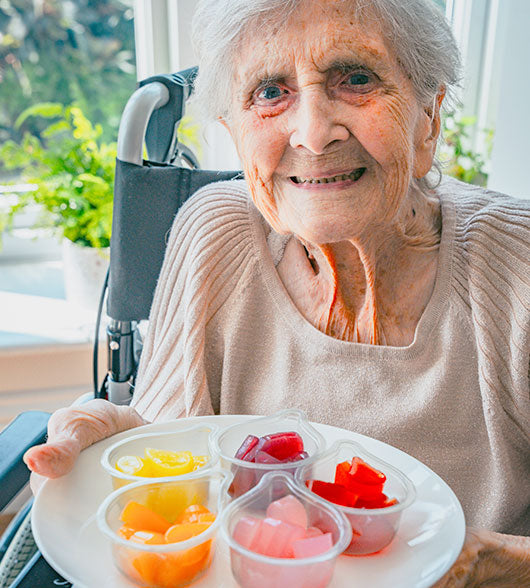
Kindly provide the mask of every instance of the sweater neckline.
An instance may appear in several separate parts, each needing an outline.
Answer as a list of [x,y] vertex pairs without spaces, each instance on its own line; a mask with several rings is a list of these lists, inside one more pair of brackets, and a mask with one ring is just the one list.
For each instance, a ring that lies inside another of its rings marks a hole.
[[344,354],[352,356],[378,359],[413,358],[419,355],[427,344],[432,341],[431,334],[441,318],[449,297],[452,279],[456,216],[454,203],[449,194],[438,187],[437,192],[440,199],[442,222],[442,226],[438,262],[433,293],[416,327],[413,341],[407,346],[389,346],[343,341],[325,334],[312,325],[300,312],[285,289],[274,264],[266,239],[263,218],[249,197],[249,209],[254,243],[262,276],[267,290],[279,314],[296,334],[303,337],[310,344],[334,354]]

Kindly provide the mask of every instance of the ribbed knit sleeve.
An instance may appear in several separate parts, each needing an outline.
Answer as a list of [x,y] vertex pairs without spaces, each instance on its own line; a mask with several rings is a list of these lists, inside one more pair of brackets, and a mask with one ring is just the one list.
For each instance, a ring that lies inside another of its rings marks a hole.
[[453,278],[459,297],[473,321],[479,362],[479,375],[483,397],[486,421],[499,419],[508,423],[507,430],[522,443],[530,437],[530,395],[529,391],[530,355],[530,201],[520,200],[461,184],[456,200],[457,216],[461,222],[457,222]]
[[213,413],[204,363],[205,329],[209,321],[230,296],[235,295],[239,287],[251,273],[253,262],[247,192],[240,181],[213,183],[197,192],[181,209],[176,217],[169,237],[163,265],[155,293],[149,321],[149,328],[141,358],[132,405],[145,419],[161,421],[179,417]]

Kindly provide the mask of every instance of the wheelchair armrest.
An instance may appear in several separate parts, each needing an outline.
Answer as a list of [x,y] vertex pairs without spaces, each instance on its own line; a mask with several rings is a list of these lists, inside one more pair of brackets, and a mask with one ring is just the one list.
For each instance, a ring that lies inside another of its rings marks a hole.
[[12,421],[0,433],[0,511],[4,508],[25,485],[29,480],[30,472],[22,460],[25,451],[32,446],[45,442],[47,433],[47,424],[51,413],[40,411],[28,411],[19,415]]

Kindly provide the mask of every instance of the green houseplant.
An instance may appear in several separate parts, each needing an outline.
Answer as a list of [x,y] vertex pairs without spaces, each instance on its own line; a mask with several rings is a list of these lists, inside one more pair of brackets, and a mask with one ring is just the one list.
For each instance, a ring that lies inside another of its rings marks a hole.
[[[25,132],[19,144],[9,139],[0,149],[0,166],[7,170],[16,170],[22,180],[34,186],[34,190],[19,194],[15,202],[3,207],[4,212],[0,212],[0,232],[11,229],[15,217],[30,206],[38,211],[34,228],[48,228],[63,241],[63,253],[66,293],[67,299],[79,301],[83,306],[92,308],[96,306],[107,265],[112,223],[113,195],[117,144],[102,142],[102,125],[93,125],[76,105],[65,106],[58,103],[39,103],[23,111],[14,125],[20,129],[28,119],[33,118],[44,127],[40,134]],[[200,150],[197,127],[185,116],[178,132],[187,143]]]
[[0,161],[5,169],[17,171],[20,178],[34,187],[31,191],[20,193],[15,202],[5,207],[0,228],[11,228],[16,215],[31,206],[36,212],[35,228],[48,228],[63,241],[63,256],[66,299],[91,310],[95,310],[108,263],[108,248],[110,244],[116,149],[116,143],[105,143],[100,140],[102,129],[100,125],[92,125],[77,105],[64,106],[57,103],[39,103],[25,110],[17,119],[16,126],[20,128],[30,117],[46,123],[40,135],[25,132],[21,142],[7,141],[0,149]]
[[493,129],[488,129],[481,131],[484,135],[483,140],[484,145],[483,154],[471,148],[471,137],[476,121],[476,117],[464,117],[453,110],[442,115],[442,140],[438,154],[438,159],[445,173],[465,182],[486,187],[488,178],[487,161],[490,157],[493,138]]
[[20,128],[30,116],[50,119],[50,123],[42,132],[40,137],[26,132],[21,142],[7,141],[0,149],[0,161],[7,170],[20,170],[23,180],[34,185],[35,190],[21,194],[17,202],[8,208],[3,221],[9,228],[15,216],[30,205],[36,205],[38,212],[36,227],[49,227],[58,236],[85,247],[104,248],[109,247],[112,218],[112,206],[116,149],[116,143],[104,143],[99,140],[102,130],[100,125],[93,126],[76,105],[66,106],[56,103],[41,103],[26,109],[17,119],[16,126]]

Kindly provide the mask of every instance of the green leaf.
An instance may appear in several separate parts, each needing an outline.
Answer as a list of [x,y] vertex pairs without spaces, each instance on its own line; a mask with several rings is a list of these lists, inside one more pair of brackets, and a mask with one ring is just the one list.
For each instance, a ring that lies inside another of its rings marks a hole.
[[97,184],[101,186],[105,186],[108,184],[102,178],[92,174],[88,173],[83,173],[79,175],[78,174],[78,179],[83,182],[91,183],[93,184]]
[[51,137],[63,131],[67,131],[71,128],[67,121],[61,120],[57,122],[50,125],[43,130],[42,135],[44,137]]
[[16,119],[14,126],[17,130],[21,126],[26,119],[33,116],[38,116],[46,118],[51,118],[61,116],[64,108],[62,104],[50,102],[43,102],[31,106],[24,110]]

